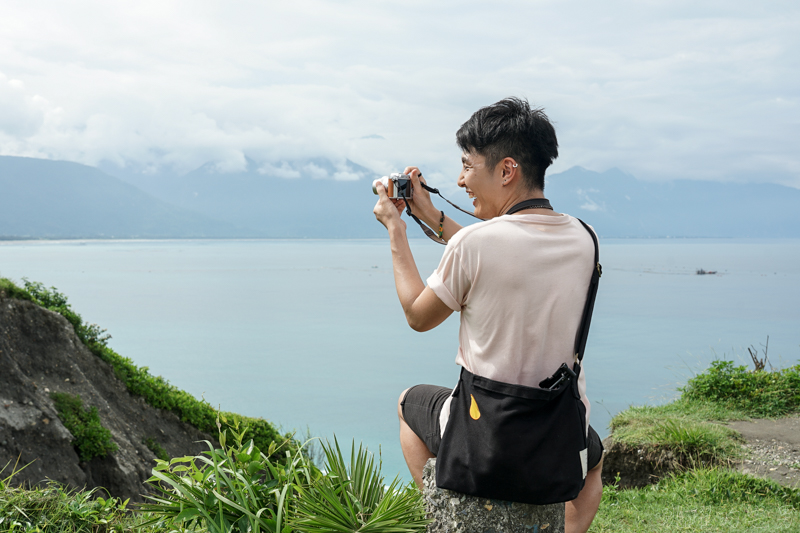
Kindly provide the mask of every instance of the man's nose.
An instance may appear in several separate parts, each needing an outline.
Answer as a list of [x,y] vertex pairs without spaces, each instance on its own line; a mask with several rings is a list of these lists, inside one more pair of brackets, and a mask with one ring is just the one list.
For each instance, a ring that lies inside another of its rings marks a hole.
[[457,182],[457,185],[460,187],[466,187],[465,181],[464,179],[463,170],[459,175]]

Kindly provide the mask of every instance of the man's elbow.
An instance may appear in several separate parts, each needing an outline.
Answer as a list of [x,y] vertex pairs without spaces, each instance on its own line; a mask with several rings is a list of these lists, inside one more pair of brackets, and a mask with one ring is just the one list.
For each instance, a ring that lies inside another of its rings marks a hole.
[[424,332],[428,331],[433,328],[437,324],[433,324],[428,320],[424,320],[423,318],[412,315],[407,313],[406,315],[407,321],[410,327],[415,331],[420,332]]

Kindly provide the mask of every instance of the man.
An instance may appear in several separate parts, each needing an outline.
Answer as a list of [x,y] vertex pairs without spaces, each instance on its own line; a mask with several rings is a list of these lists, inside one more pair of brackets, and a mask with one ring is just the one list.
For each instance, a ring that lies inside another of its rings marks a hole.
[[[379,199],[373,213],[389,232],[397,294],[409,324],[415,331],[426,331],[439,325],[454,311],[462,313],[457,363],[473,374],[502,382],[535,387],[564,363],[572,367],[576,332],[579,328],[594,261],[594,244],[591,236],[577,219],[540,205],[507,215],[512,206],[529,199],[544,198],[544,173],[559,153],[555,130],[542,110],[531,108],[527,101],[509,97],[476,112],[457,132],[457,142],[462,151],[462,169],[457,182],[473,200],[476,215],[485,221],[463,228],[434,207],[427,191],[419,185],[423,179],[418,167],[407,167],[404,172],[411,176],[413,188],[412,212],[448,242],[440,265],[424,284],[418,272],[405,233],[406,225],[401,216],[405,201],[389,199],[383,187],[378,185]],[[398,406],[401,445],[409,469],[418,487],[426,460],[437,455],[450,412],[451,389],[420,384],[401,393]],[[602,446],[594,430],[589,427],[588,472],[584,488],[576,499],[566,504],[566,532],[587,531],[596,512],[602,495]],[[590,404],[586,398],[584,373],[580,372],[579,387],[588,422]]]

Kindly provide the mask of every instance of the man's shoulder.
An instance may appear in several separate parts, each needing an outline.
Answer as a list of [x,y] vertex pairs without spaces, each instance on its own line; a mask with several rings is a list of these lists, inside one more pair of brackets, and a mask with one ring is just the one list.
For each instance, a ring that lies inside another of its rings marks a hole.
[[[524,224],[544,225],[553,227],[574,228],[582,228],[581,220],[564,212],[559,215],[555,216],[540,216],[538,220],[532,221],[524,216],[518,216],[512,215],[495,217],[495,218],[466,226],[460,230],[451,240],[457,242],[476,239],[486,238],[491,239],[499,232],[507,231],[509,225]],[[588,228],[593,229],[590,225]]]
[[454,235],[450,240],[448,244],[454,246],[462,246],[468,243],[475,243],[485,238],[490,238],[500,227],[503,222],[502,217],[496,217],[491,219],[479,222],[465,226]]

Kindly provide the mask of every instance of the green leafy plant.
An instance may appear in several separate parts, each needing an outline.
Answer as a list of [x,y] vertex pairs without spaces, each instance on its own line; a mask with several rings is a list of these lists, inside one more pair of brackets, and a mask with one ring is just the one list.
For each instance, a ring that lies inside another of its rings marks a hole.
[[[0,277],[0,290],[10,297],[32,301],[38,305],[62,315],[72,324],[76,334],[89,350],[112,367],[116,375],[126,386],[131,393],[143,397],[147,403],[156,408],[171,411],[178,415],[182,421],[189,423],[201,430],[213,434],[217,431],[216,422],[219,412],[206,401],[197,399],[188,393],[174,386],[162,377],[151,375],[146,367],[138,367],[128,358],[121,356],[108,346],[109,335],[96,324],[86,324],[80,315],[71,308],[66,297],[54,287],[47,288],[42,283],[29,281],[23,278],[24,290],[7,279]],[[286,443],[283,447],[298,448],[298,443],[293,440],[290,433],[282,434],[271,424],[264,419],[247,417],[233,413],[224,412],[225,424],[236,423],[257,446],[265,450],[270,448],[271,442]],[[273,459],[280,461],[284,458],[277,456]]]
[[781,370],[773,371],[760,370],[750,371],[744,366],[734,366],[733,361],[713,361],[708,370],[692,378],[682,390],[684,398],[688,400],[702,400],[714,402],[731,408],[740,410],[754,417],[769,417],[782,416],[800,410],[800,365]]
[[424,531],[429,521],[425,517],[424,505],[419,491],[411,485],[402,486],[397,477],[387,487],[380,473],[380,463],[376,464],[373,455],[359,445],[357,453],[354,442],[351,447],[350,466],[346,464],[338,443],[334,438],[334,446],[327,442],[322,444],[326,459],[326,473],[309,487],[300,489],[294,525],[296,529],[304,533],[416,533]]
[[206,530],[212,533],[288,533],[295,531],[306,533],[338,532],[387,533],[421,533],[427,525],[421,495],[411,485],[403,486],[397,478],[387,488],[380,474],[380,465],[364,448],[352,446],[349,467],[345,462],[337,441],[333,446],[322,444],[327,461],[324,469],[317,468],[301,450],[283,450],[286,460],[279,464],[270,459],[280,451],[278,444],[263,452],[237,428],[236,423],[226,426],[220,419],[219,450],[208,443],[209,450],[199,455],[160,461],[148,482],[161,494],[149,497],[151,501],[139,508],[151,517],[142,525]]
[[81,460],[88,461],[95,457],[103,457],[118,450],[118,446],[111,440],[111,434],[109,430],[102,426],[96,406],[85,409],[81,398],[64,393],[50,393],[60,419],[74,437],[72,444],[78,452]]
[[240,430],[237,422],[223,427],[224,417],[220,415],[219,438],[221,448],[215,449],[208,441],[209,450],[200,455],[183,457],[159,462],[148,481],[161,495],[149,497],[152,503],[141,505],[141,510],[152,516],[144,525],[175,525],[181,528],[195,529],[199,527],[212,533],[262,532],[289,533],[288,517],[296,501],[295,489],[309,485],[320,476],[320,472],[299,449],[284,450],[286,459],[282,464],[270,460],[280,451],[280,446],[273,442],[264,454],[251,440],[244,441],[245,432]]

